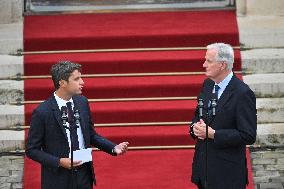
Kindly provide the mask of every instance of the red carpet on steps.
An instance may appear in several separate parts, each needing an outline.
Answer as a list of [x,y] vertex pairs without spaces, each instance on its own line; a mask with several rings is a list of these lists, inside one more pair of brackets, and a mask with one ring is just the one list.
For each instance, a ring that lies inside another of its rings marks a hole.
[[156,146],[163,145],[161,146],[180,145],[192,145],[195,143],[193,139],[189,138],[187,133],[188,131],[188,125],[174,125],[172,126],[138,126],[126,127],[122,128],[120,127],[108,128],[110,127],[104,128],[99,127],[95,130],[102,135],[115,142],[119,142],[122,138],[128,141],[133,146]]
[[[44,15],[24,16],[24,51],[104,49],[125,48],[174,47],[204,47],[210,43],[217,42],[224,42],[235,46],[239,46],[239,36],[235,12],[230,10],[217,11],[192,11],[158,12],[84,14]],[[190,181],[193,149],[168,149],[166,150],[141,150],[129,151],[126,155],[119,157],[113,157],[99,151],[93,152],[94,163],[97,180],[97,189],[191,189],[196,188]],[[24,72],[25,76],[48,75],[51,65],[60,60],[69,60],[83,64],[83,74],[138,73],[171,72],[197,72],[204,71],[201,64],[204,62],[205,50],[185,51],[119,52],[95,53],[65,53],[30,55],[24,55]],[[190,76],[150,76],[128,77],[100,77],[84,78],[85,85],[82,94],[90,99],[160,97],[188,97],[198,95],[203,80],[206,76],[200,75]],[[95,123],[177,122],[190,122],[196,105],[196,100],[164,100],[160,101],[106,102],[89,102]],[[194,141],[188,136],[188,125],[156,126],[151,125],[147,126],[107,127],[97,127],[95,131],[117,143],[126,140],[130,142],[130,146],[155,146],[194,145]],[[50,79],[25,79],[24,84],[24,92],[25,100],[43,100],[49,97],[53,92],[53,85]],[[35,189],[40,188],[40,165],[25,157],[24,172],[24,189]],[[26,104],[24,108],[26,125],[30,124],[31,114],[38,104]],[[239,50],[235,50],[235,71],[241,71],[241,56]],[[253,189],[251,170],[249,173],[250,184],[248,188]],[[237,76],[242,78],[241,73]],[[247,156],[249,160],[249,150]]]
[[32,16],[26,16],[24,20],[24,51],[79,49],[95,49],[118,48],[165,47],[198,46],[205,46],[210,43],[218,41],[224,41],[229,43],[234,46],[239,45],[238,30],[236,16],[234,11],[190,11],[168,12],[143,12],[133,13],[91,14],[59,15],[42,16],[38,15]]
[[[30,55],[24,55],[24,65],[25,75],[44,75],[49,74],[50,66],[59,60],[72,60],[81,64],[82,64],[84,74],[94,74],[117,73],[142,73],[147,72],[151,73],[156,72],[179,72],[200,71],[204,71],[201,65],[204,61],[205,50],[194,50],[190,51],[161,51],[139,52],[132,52],[94,53],[66,53],[52,54]],[[234,70],[238,71],[241,70],[241,59],[239,50],[235,50],[235,57]]]
[[131,126],[120,128],[122,127],[97,127],[96,130],[98,133],[116,143],[120,143],[122,138],[132,144],[130,146],[163,146],[186,145],[194,145],[195,141],[193,139],[189,138],[187,133],[188,131],[188,125],[172,125],[170,126]]
[[[171,101],[148,101],[126,102],[104,102],[90,103],[90,107],[92,112],[92,116],[93,116],[96,123],[114,123],[150,122],[167,122],[188,121],[192,118],[195,108],[196,104],[195,100],[175,100]],[[33,109],[37,107],[37,104],[28,104],[25,106],[26,122],[29,123]]]
[[[97,78],[83,78],[85,84],[83,90],[83,92],[87,98],[127,98],[150,97],[163,97],[186,96],[196,96],[200,90],[200,86],[205,77],[202,74],[197,76],[159,76],[137,77],[119,77]],[[53,84],[51,79],[32,79],[27,81],[26,79],[24,89],[26,91],[25,96],[25,100],[39,100],[47,98],[54,90]],[[38,86],[39,82],[42,85]]]
[[[164,76],[130,77],[121,77],[83,78],[84,82],[85,82],[83,91],[85,96],[89,98],[96,98],[100,99],[105,98],[124,98],[159,97],[186,97],[195,96],[199,94],[200,88],[205,77],[204,75],[194,75],[192,76]],[[25,100],[40,100],[48,98],[54,91],[53,83],[51,79],[32,79],[28,80],[25,80],[24,84],[25,96]],[[241,74],[235,74],[240,78],[242,78]]]

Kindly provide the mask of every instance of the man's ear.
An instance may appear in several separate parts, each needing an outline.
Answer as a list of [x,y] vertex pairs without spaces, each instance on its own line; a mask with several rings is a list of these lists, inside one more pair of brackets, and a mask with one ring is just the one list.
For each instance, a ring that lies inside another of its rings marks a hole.
[[226,62],[222,62],[221,69],[222,70],[223,70],[227,69],[227,65],[228,66]]
[[59,83],[60,88],[61,87],[65,87],[67,83],[68,82],[64,80],[60,80]]

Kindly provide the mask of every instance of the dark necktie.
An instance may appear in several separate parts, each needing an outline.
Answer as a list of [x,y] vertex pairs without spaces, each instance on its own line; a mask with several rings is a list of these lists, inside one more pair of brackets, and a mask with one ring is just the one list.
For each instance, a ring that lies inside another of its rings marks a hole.
[[214,88],[215,94],[217,98],[216,100],[218,101],[218,92],[220,88],[218,85],[215,85]]
[[79,144],[78,139],[77,130],[74,119],[74,114],[72,109],[71,102],[67,102],[66,105],[67,105],[68,113],[68,121],[70,129],[71,137],[72,142],[73,150],[79,150]]

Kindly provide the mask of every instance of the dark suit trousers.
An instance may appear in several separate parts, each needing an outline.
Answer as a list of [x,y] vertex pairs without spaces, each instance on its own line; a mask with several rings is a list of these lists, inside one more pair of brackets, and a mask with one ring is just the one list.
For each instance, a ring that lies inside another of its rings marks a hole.
[[[91,189],[93,188],[93,184],[91,175],[90,170],[86,164],[84,164],[76,168],[74,168],[73,173],[73,189]],[[71,184],[71,182],[69,182],[68,187],[68,189],[72,189]],[[70,174],[71,176],[71,172],[70,170]]]
[[[200,182],[196,185],[198,189],[206,189]],[[215,188],[210,188],[209,186],[209,189],[213,189]],[[222,182],[221,180],[220,182]],[[240,189],[242,189],[241,187]],[[243,189],[245,189],[244,187]],[[220,189],[221,189],[221,188],[220,187]]]

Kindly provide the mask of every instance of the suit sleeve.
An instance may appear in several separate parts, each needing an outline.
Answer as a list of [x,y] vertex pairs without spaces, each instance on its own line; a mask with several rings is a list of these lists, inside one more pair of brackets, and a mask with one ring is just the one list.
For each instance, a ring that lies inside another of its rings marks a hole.
[[86,100],[89,116],[88,115],[89,119],[88,121],[90,133],[90,141],[92,145],[103,151],[112,155],[117,155],[113,152],[113,148],[117,145],[107,139],[99,135],[95,130],[94,125],[94,121],[93,123],[90,107],[88,101]]
[[45,166],[47,166],[55,168],[59,167],[59,159],[61,158],[52,155],[43,151],[42,149],[44,146],[44,125],[45,123],[43,118],[40,112],[36,109],[33,113],[32,116],[31,123],[29,131],[28,136],[26,147],[26,155],[33,160]]
[[250,90],[246,90],[245,92],[241,93],[240,94],[236,100],[235,124],[236,124],[235,128],[229,129],[224,129],[216,130],[214,138],[214,141],[217,146],[223,148],[223,147],[227,147],[245,145],[249,145],[254,143],[256,139],[256,129],[257,125],[256,110],[256,101],[254,93]]

